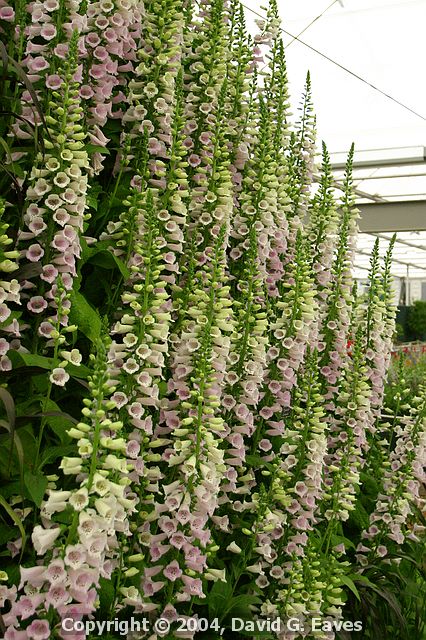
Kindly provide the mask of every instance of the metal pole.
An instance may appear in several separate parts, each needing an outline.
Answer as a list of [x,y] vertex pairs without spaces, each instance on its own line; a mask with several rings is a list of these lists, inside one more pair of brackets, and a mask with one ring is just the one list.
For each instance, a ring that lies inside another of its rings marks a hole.
[[406,290],[406,306],[409,306],[410,304],[410,277],[409,270],[410,266],[411,265],[407,264],[406,279],[407,277]]

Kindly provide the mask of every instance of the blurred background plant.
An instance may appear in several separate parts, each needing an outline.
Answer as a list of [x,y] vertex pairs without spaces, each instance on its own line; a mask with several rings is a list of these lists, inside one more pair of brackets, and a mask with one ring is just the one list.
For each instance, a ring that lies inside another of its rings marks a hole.
[[416,300],[413,304],[408,311],[408,326],[411,331],[414,335],[415,339],[422,340],[426,340],[426,301],[420,300]]

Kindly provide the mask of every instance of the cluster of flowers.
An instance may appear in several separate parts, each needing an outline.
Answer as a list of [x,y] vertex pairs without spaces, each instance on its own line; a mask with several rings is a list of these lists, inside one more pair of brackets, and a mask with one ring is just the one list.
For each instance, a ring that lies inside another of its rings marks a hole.
[[[384,378],[391,354],[394,315],[390,270],[392,244],[382,266],[377,245],[373,254],[367,300],[358,297],[351,277],[358,218],[352,183],[352,147],[340,196],[336,194],[325,144],[318,190],[314,191],[315,122],[308,75],[300,121],[291,126],[286,71],[276,1],[272,1],[254,39],[247,34],[240,1],[50,0],[12,5],[0,0],[0,26],[12,29],[10,50],[27,71],[35,91],[21,90],[21,112],[8,136],[28,145],[34,126],[44,132],[44,148],[26,166],[26,146],[13,156],[26,169],[23,220],[9,238],[7,221],[0,237],[0,331],[0,368],[11,370],[10,350],[41,358],[47,370],[43,388],[46,398],[33,471],[37,473],[51,398],[69,414],[69,399],[60,392],[74,384],[75,370],[86,364],[90,373],[77,423],[66,431],[73,450],[61,458],[58,474],[47,476],[46,496],[31,521],[32,554],[21,537],[12,546],[24,554],[19,579],[0,587],[6,640],[43,640],[62,636],[61,618],[95,616],[100,604],[109,615],[191,616],[219,596],[240,605],[245,597],[253,616],[342,617],[348,556],[343,527],[357,507],[362,472],[372,474],[379,460],[386,468],[370,523],[357,550],[358,570],[387,551],[421,535],[413,506],[422,506],[418,485],[424,478],[426,408],[422,399],[393,433],[381,420]],[[97,242],[112,265],[100,316],[86,300],[87,256],[96,256]],[[12,195],[1,202],[1,218],[12,220],[16,205]],[[309,634],[281,629],[279,640],[292,640]],[[314,637],[324,640],[335,636],[319,630]],[[168,637],[194,637],[191,630]],[[12,495],[8,514],[20,500]],[[90,358],[86,336],[94,342]],[[84,633],[63,636],[80,640]],[[92,338],[98,324],[101,338]]]

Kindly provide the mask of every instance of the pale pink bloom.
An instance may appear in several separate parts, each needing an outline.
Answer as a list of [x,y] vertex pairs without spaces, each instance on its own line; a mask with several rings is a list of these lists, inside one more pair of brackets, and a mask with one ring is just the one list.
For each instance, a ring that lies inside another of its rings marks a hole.
[[301,481],[297,482],[296,483],[295,487],[295,491],[299,496],[303,496],[307,493],[308,489],[307,485],[303,482],[299,482]]
[[62,232],[63,234],[71,243],[75,241],[77,237],[77,231],[70,225],[66,225],[63,230]]
[[[32,203],[28,206],[26,215],[29,215],[31,220],[33,217],[40,216],[44,211],[44,209],[40,209],[35,203]],[[40,181],[41,180],[37,181],[40,182]]]
[[263,451],[269,451],[272,447],[272,446],[271,442],[267,439],[262,439],[259,443],[259,448]]
[[[73,287],[73,280],[72,276],[68,273],[66,272],[62,272],[62,282],[64,286],[64,288],[68,291],[72,289]],[[69,308],[71,307],[66,305],[70,305],[70,300],[65,300],[64,299],[63,304],[65,308]]]
[[54,211],[56,210],[63,204],[60,198],[57,194],[49,194],[45,201],[46,206],[50,208],[50,209]]
[[28,638],[34,640],[49,640],[51,634],[49,625],[48,620],[36,619],[29,625],[26,630]]
[[66,577],[67,577],[66,572],[64,568],[64,561],[61,559],[56,559],[48,566],[45,572],[45,578],[49,581],[51,585],[59,583],[65,581]]
[[64,171],[61,171],[55,174],[53,181],[55,185],[61,188],[65,188],[70,182],[70,178],[69,177]]
[[51,334],[55,329],[55,328],[51,323],[47,322],[42,322],[39,327],[38,330],[39,334],[46,338],[50,338]]
[[168,517],[163,516],[158,519],[158,524],[161,530],[169,534],[174,533],[177,529],[177,525],[175,521]]
[[56,367],[58,368],[54,368],[50,376],[49,375],[49,380],[54,384],[58,386],[65,386],[65,385],[68,381],[70,377],[69,375],[64,368],[60,367]]
[[170,545],[154,544],[150,546],[150,554],[153,561],[155,562],[160,559],[163,555],[169,551],[171,547]]
[[10,347],[9,348],[9,344],[5,338],[0,338],[0,356],[4,356],[8,351]]
[[34,216],[30,222],[29,221],[28,227],[32,233],[36,236],[38,235],[42,232],[47,228],[47,226],[41,217],[37,216]]
[[58,272],[56,268],[51,264],[47,264],[42,267],[42,271],[40,275],[40,278],[46,282],[51,283],[55,282],[56,279],[58,275]]
[[24,567],[20,566],[20,582],[18,588],[20,590],[27,583],[37,588],[40,587],[44,584],[45,580],[44,574],[45,574],[45,566]]
[[183,591],[191,596],[205,597],[202,588],[202,581],[197,578],[192,578],[183,574],[182,580],[185,586]]
[[94,51],[93,54],[94,58],[95,58],[101,62],[103,62],[110,58],[107,50],[102,46],[97,46]]
[[32,58],[28,62],[28,66],[30,70],[31,71],[36,72],[36,73],[45,69],[49,67],[49,64],[45,58],[41,56],[40,56]]
[[106,137],[100,128],[96,125],[95,124],[92,130],[89,134],[89,137],[92,144],[99,146],[106,146],[110,139]]
[[89,99],[93,97],[94,93],[93,89],[88,85],[82,85],[80,88],[79,93],[81,98],[85,99]]
[[300,516],[294,521],[292,521],[293,526],[299,530],[305,530],[309,528],[309,522],[305,516]]
[[41,27],[40,34],[44,39],[49,41],[53,39],[55,37],[56,33],[56,27],[51,23],[46,23]]
[[4,640],[27,640],[28,638],[26,630],[20,630],[22,631],[17,630],[12,626],[8,626],[4,636]]
[[200,549],[191,545],[187,545],[189,546],[185,546],[185,560],[188,568],[195,571],[200,573],[205,570],[206,564],[206,556],[201,554]]
[[144,579],[142,582],[142,587],[144,594],[145,595],[149,597],[153,595],[158,591],[162,589],[165,584],[164,582],[158,581],[153,581],[150,579]]
[[152,378],[147,372],[143,372],[138,375],[137,380],[138,384],[139,384],[144,387],[149,387],[152,383]]
[[92,47],[96,47],[100,42],[100,38],[98,34],[95,32],[91,32],[85,36],[85,43]]
[[62,232],[58,232],[54,237],[51,243],[51,246],[56,249],[60,252],[64,252],[69,248],[70,244],[69,240],[66,238]]
[[117,408],[121,408],[127,404],[128,400],[127,396],[122,392],[116,392],[112,395],[111,399],[116,403]]
[[45,299],[41,296],[32,296],[27,303],[27,308],[34,313],[41,313],[46,309],[48,305]]
[[246,419],[249,413],[249,411],[248,407],[244,404],[238,404],[234,409],[236,416],[242,420]]
[[135,402],[128,406],[127,408],[128,412],[132,417],[137,418],[141,418],[144,412],[143,406],[142,406],[140,402]]
[[270,407],[264,407],[260,410],[259,414],[262,418],[266,419],[266,420],[273,416],[274,412],[274,410]]
[[169,580],[173,582],[182,576],[182,571],[177,561],[175,560],[174,560],[164,568],[163,573],[165,577]]
[[80,568],[76,569],[72,569],[70,572],[70,586],[74,589],[85,590],[85,591],[89,590],[92,585],[96,583],[96,573],[93,569]]
[[[345,553],[345,547],[344,543],[340,543],[340,544],[334,546],[333,549],[336,553]],[[368,552],[368,549],[367,550]]]
[[57,209],[53,215],[53,219],[59,224],[63,226],[69,222],[70,218],[70,214],[62,207],[61,207]]
[[59,535],[61,531],[59,527],[55,527],[50,529],[44,529],[41,525],[36,525],[33,530],[31,538],[32,541],[37,554],[40,555],[44,555],[46,551],[52,548],[53,544]]
[[60,88],[63,82],[62,78],[59,75],[55,74],[51,74],[46,77],[46,87],[53,90],[56,90]]
[[65,190],[65,191],[62,195],[63,201],[64,199],[67,203],[71,204],[75,203],[77,198],[77,194],[70,188],[69,188]]
[[51,188],[51,187],[44,178],[39,178],[35,184],[33,188],[35,193],[37,196],[41,196],[48,192]]
[[44,255],[44,251],[42,247],[38,244],[34,244],[30,246],[26,252],[26,258],[32,262],[36,262],[40,260],[43,256]]
[[17,602],[15,612],[17,616],[21,617],[22,620],[26,619],[32,616],[35,612],[37,608],[43,600],[43,594],[35,594],[34,595],[21,597]]
[[140,449],[140,444],[135,440],[130,440],[127,444],[126,449],[126,453],[129,457],[133,459],[137,457],[139,453]]
[[270,575],[274,578],[277,579],[281,579],[279,578],[283,577],[284,573],[283,569],[279,566],[273,566],[270,571]]
[[7,305],[2,303],[1,305],[0,303],[0,322],[4,322],[10,316],[11,312]]
[[46,603],[51,606],[55,608],[62,605],[66,604],[70,601],[71,597],[70,595],[62,585],[58,585],[50,588],[46,596]]
[[13,22],[15,18],[15,12],[13,8],[8,6],[4,6],[0,8],[0,20],[3,20],[9,22]]
[[139,370],[139,366],[138,364],[134,358],[128,358],[128,359],[123,365],[123,370],[130,374],[132,374]]
[[88,553],[93,556],[100,556],[105,548],[106,544],[106,536],[103,534],[94,535],[94,536],[88,540]]
[[[190,521],[191,517],[191,514],[188,508],[183,507],[181,508],[180,508],[176,514],[176,518],[181,524],[185,524]],[[194,524],[193,522],[193,526],[195,526]]]
[[65,564],[73,569],[79,569],[84,563],[86,558],[86,554],[84,546],[80,544],[75,545],[71,545],[67,546],[65,555],[64,560]]
[[69,49],[68,45],[64,43],[60,43],[54,48],[54,52],[58,57],[62,59],[66,59]]

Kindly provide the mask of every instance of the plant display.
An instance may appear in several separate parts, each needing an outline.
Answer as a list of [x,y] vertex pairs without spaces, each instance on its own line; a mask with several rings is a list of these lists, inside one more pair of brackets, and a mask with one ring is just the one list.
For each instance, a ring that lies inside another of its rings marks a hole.
[[424,339],[426,335],[426,302],[422,300],[416,300],[410,308],[409,306],[408,319],[408,326],[409,328],[417,339]]
[[[390,270],[393,242],[383,263],[375,244],[366,299],[359,298],[351,275],[359,216],[353,196],[351,148],[340,194],[336,193],[327,147],[323,145],[321,168],[315,164],[316,135],[309,74],[298,119],[291,120],[285,59],[276,3],[272,0],[254,38],[248,34],[239,1],[52,0],[10,3],[0,0],[0,26],[4,37],[1,103],[6,117],[1,129],[0,342],[0,458],[1,628],[5,640],[97,637],[116,638],[122,631],[95,627],[95,621],[147,619],[151,626],[128,638],[344,638],[348,611],[369,623],[361,595],[367,592],[387,604],[383,625],[364,630],[366,639],[392,627],[397,610],[379,583],[385,573],[399,576],[402,554],[412,554],[421,577],[422,524],[420,486],[424,480],[426,395],[419,392],[402,418],[397,407],[390,422],[382,417],[386,372],[390,362],[394,321]],[[417,610],[393,637],[413,638],[422,624]],[[92,636],[79,625],[64,627],[68,620],[91,623]],[[286,625],[289,619],[301,621],[298,630]],[[154,626],[162,618],[171,628]],[[243,622],[233,630],[231,617]],[[278,630],[264,625],[279,620]]]

